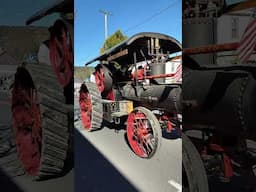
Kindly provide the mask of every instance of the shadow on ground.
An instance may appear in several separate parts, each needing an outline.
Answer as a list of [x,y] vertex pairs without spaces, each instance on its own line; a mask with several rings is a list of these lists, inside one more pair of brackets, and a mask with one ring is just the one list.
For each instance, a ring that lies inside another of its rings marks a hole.
[[131,192],[134,191],[138,191],[110,162],[83,136],[79,131],[75,130],[75,191],[77,192],[92,191],[90,192],[113,191],[127,191]]
[[1,169],[0,170],[0,185],[3,190],[4,188],[4,191],[13,192],[24,192],[7,174]]
[[209,180],[209,184],[210,192],[213,192],[217,191],[222,192],[232,191],[241,192],[256,192],[256,185],[255,180],[256,182],[256,177],[251,176],[243,177],[237,177],[235,176],[230,183],[223,183],[219,182],[218,178],[210,178]]

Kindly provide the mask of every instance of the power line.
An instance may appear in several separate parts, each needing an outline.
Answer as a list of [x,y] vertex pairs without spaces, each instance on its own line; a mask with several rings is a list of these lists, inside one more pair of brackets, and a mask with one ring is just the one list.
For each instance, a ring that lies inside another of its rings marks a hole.
[[151,20],[155,17],[159,16],[160,15],[164,12],[171,8],[178,0],[175,0],[165,8],[154,14],[149,17],[141,22],[131,27],[130,27],[123,32],[125,32],[129,31],[142,25]]

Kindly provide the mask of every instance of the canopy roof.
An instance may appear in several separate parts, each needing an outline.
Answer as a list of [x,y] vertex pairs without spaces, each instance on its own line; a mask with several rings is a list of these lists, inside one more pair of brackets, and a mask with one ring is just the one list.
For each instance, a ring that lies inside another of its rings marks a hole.
[[74,0],[57,0],[57,1],[50,5],[38,11],[29,18],[26,21],[26,25],[28,25],[50,14],[55,13],[73,13],[74,7]]
[[162,34],[160,33],[144,32],[142,33],[138,33],[110,49],[101,55],[86,63],[85,65],[88,65],[96,61],[113,61],[117,62],[122,65],[123,64],[128,64],[133,62],[133,53],[136,52],[136,57],[138,62],[142,61],[145,59],[140,52],[140,50],[142,50],[144,55],[147,59],[152,58],[149,54],[149,43],[151,39],[159,39],[160,51],[161,52],[165,54],[169,53],[170,54],[175,53],[181,51],[181,44],[175,39],[167,35]]
[[226,6],[225,6],[223,11],[225,12],[223,13],[228,13],[232,12],[239,11],[252,8],[256,8],[256,1],[254,0],[235,0],[237,1],[226,0]]

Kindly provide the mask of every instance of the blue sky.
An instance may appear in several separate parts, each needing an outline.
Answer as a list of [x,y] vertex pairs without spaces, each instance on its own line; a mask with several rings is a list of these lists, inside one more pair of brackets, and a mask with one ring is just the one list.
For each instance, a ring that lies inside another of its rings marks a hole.
[[120,29],[129,37],[140,32],[157,32],[169,35],[181,41],[182,26],[181,9],[181,0],[126,0],[122,1],[114,0],[75,0],[75,66],[83,66],[88,61],[99,55],[99,51],[104,42],[104,15],[98,11],[101,9],[106,10],[111,12],[113,16],[109,16],[108,23],[108,35],[113,34],[116,30]]
[[[48,6],[54,3],[57,0],[1,0],[0,11],[0,25],[17,26],[24,26],[27,19],[36,12],[43,8]],[[38,21],[37,21],[32,25],[41,26],[50,26],[53,22],[55,19],[57,15],[56,14],[52,14],[52,15],[47,16]]]

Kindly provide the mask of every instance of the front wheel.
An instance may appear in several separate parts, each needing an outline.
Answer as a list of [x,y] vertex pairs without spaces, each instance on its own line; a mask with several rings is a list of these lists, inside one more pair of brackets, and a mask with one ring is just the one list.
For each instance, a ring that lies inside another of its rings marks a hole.
[[203,163],[197,150],[194,145],[187,136],[183,133],[182,136],[182,174],[183,192],[207,192],[209,191],[208,186],[208,182],[207,177]]
[[160,146],[161,132],[161,128],[159,122],[153,113],[149,110],[144,107],[136,107],[129,115],[127,121],[127,137],[129,144],[131,148],[135,154],[142,158],[151,158],[159,148]]

